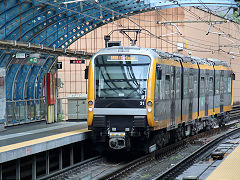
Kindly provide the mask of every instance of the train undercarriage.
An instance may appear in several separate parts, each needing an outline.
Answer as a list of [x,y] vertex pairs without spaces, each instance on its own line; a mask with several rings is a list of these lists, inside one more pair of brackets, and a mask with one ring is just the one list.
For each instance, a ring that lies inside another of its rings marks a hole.
[[230,117],[229,112],[225,112],[217,115],[203,118],[195,120],[189,121],[187,123],[179,124],[176,128],[166,129],[166,128],[153,131],[149,128],[131,128],[131,131],[120,132],[114,131],[115,132],[105,131],[95,131],[95,140],[99,146],[99,143],[103,148],[99,148],[103,150],[107,149],[126,151],[140,151],[146,153],[151,152],[157,149],[159,149],[169,144],[174,143],[187,137],[193,135],[197,134],[203,131],[206,131],[218,126],[223,126],[230,121]]

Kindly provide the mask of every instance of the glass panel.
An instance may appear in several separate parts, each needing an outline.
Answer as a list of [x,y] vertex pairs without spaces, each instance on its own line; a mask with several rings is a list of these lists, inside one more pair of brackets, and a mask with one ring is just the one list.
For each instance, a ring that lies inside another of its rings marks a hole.
[[224,77],[224,94],[228,94],[227,93],[228,81],[227,83],[228,79],[227,77]]
[[165,99],[170,99],[170,75],[166,75],[165,84]]
[[220,78],[220,93],[223,94],[224,92],[224,77],[222,75]]
[[213,81],[213,77],[209,77],[209,86],[208,84],[209,88],[209,95],[213,95],[213,88],[214,90]]
[[96,98],[115,98],[138,99],[145,99],[146,97],[147,82],[150,63],[151,61],[148,56],[138,55],[100,55],[95,58],[95,66]]
[[205,96],[205,78],[203,77],[201,77],[200,86],[200,94],[201,96]]
[[184,78],[184,97],[187,97],[188,95],[189,89],[188,85],[189,87],[188,82],[188,76],[185,75]]
[[215,92],[217,96],[219,93],[220,77],[220,76],[216,74],[215,79]]
[[157,74],[156,72],[155,81],[155,97],[154,97],[156,102],[157,101],[158,101],[160,97],[160,81],[162,80],[157,80]]
[[179,99],[180,99],[181,96],[180,91],[180,81],[181,83],[180,77],[176,77],[176,98]]
[[194,97],[198,97],[198,76],[196,73],[194,76]]
[[232,76],[228,77],[228,93],[231,93],[232,85],[232,83],[231,85],[232,81],[231,77]]

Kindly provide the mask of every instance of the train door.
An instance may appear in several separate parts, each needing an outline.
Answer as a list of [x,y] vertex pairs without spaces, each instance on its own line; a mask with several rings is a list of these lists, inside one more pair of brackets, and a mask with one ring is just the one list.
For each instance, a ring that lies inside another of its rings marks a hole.
[[175,66],[171,66],[171,78],[170,82],[171,80],[170,85],[170,95],[171,111],[171,126],[175,126],[175,93],[176,95],[175,88],[176,90],[175,86],[176,84],[175,85],[176,75],[176,68]]
[[220,112],[223,112],[224,96],[224,72],[222,69],[220,72]]
[[209,74],[209,70],[206,70],[205,85],[205,92],[206,90],[205,97],[205,116],[208,116],[208,112],[209,100],[209,86],[208,82],[209,84],[208,80]]

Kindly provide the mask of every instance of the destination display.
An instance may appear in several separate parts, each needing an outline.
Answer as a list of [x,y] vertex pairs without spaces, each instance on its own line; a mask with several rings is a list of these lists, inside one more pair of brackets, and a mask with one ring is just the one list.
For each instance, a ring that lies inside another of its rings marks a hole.
[[138,61],[138,60],[137,56],[133,55],[110,55],[112,56],[107,56],[107,61]]

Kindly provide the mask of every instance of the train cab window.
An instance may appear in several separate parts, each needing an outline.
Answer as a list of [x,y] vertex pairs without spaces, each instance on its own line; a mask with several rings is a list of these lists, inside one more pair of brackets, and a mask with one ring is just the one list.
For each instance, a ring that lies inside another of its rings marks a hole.
[[143,55],[129,55],[119,54],[117,55],[99,55],[94,59],[95,77],[96,95],[96,99],[101,98],[107,99],[108,98],[133,99],[146,99],[147,85],[150,64],[151,60],[150,57]]

